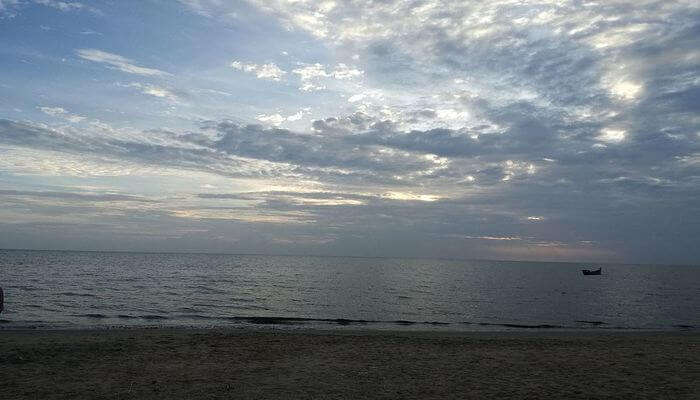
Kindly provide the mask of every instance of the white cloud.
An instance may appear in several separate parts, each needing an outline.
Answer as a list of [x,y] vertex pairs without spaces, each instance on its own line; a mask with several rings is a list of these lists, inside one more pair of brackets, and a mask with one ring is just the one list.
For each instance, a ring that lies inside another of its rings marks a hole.
[[260,114],[256,116],[256,120],[266,123],[276,126],[277,126],[281,125],[285,120],[286,122],[286,118],[279,114]]
[[299,76],[301,83],[300,90],[305,91],[313,91],[326,89],[328,80],[332,79],[341,80],[351,80],[359,77],[363,75],[365,71],[350,67],[343,63],[339,63],[332,69],[319,63],[313,64],[302,64],[291,72]]
[[469,239],[487,240],[492,241],[517,241],[522,240],[522,238],[518,236],[463,236],[464,238]]
[[304,109],[286,117],[278,113],[272,114],[260,114],[256,116],[256,120],[275,126],[279,126],[285,122],[293,122],[301,120],[306,112],[309,110]]
[[306,64],[299,68],[293,70],[292,73],[299,75],[301,82],[300,90],[305,91],[309,91],[322,90],[326,88],[326,86],[318,83],[319,78],[324,78],[330,76],[326,73],[325,68],[322,64],[317,63],[315,64]]
[[354,68],[350,67],[343,63],[339,63],[332,72],[331,74],[334,78],[342,80],[347,80],[356,78],[362,76],[364,73],[364,71]]
[[18,4],[18,0],[0,0],[0,11],[4,10],[11,6],[17,5]]
[[174,94],[166,89],[148,85],[143,92],[150,95],[157,97],[166,98],[175,98]]
[[469,112],[464,110],[446,109],[438,109],[435,110],[437,117],[442,120],[451,121],[455,121],[463,123],[468,120],[470,116]]
[[43,112],[48,115],[54,116],[58,116],[66,113],[67,111],[64,109],[60,107],[39,107],[39,109]]
[[325,69],[325,66],[319,63],[313,64],[305,64],[300,68],[295,69],[291,72],[298,75],[302,81],[307,80],[323,77],[329,76]]
[[287,121],[291,121],[290,122],[301,120],[303,116],[303,112],[301,111],[287,117]]
[[232,68],[245,72],[255,74],[257,78],[267,80],[280,81],[286,72],[273,63],[263,64],[245,63],[238,61],[234,61],[230,64]]
[[590,39],[589,40],[594,47],[598,49],[603,49],[619,47],[628,45],[647,35],[642,34],[652,27],[648,24],[632,24],[620,28],[604,29]]
[[409,201],[433,202],[441,199],[441,196],[437,195],[427,194],[417,194],[406,192],[390,191],[382,195],[382,197],[394,200]]
[[532,175],[536,174],[537,168],[534,164],[526,162],[516,161],[511,160],[507,160],[502,163],[503,176],[501,181],[505,182],[509,181],[514,178],[523,178]]
[[125,85],[119,84],[119,86],[127,87],[131,87],[138,88],[144,94],[160,98],[167,99],[171,101],[178,101],[178,96],[170,90],[165,88],[149,84],[143,84],[135,82]]
[[167,75],[171,75],[168,73],[157,69],[142,67],[133,64],[133,61],[129,59],[116,54],[111,53],[95,49],[80,49],[76,51],[78,56],[84,59],[95,62],[106,64],[123,72],[134,74],[150,76]]
[[34,0],[35,3],[54,8],[63,11],[68,11],[77,10],[81,9],[85,7],[83,3],[77,2],[69,2],[54,0]]
[[104,35],[100,32],[95,31],[90,29],[86,29],[80,32],[81,35],[93,35],[102,36]]
[[0,19],[7,18],[12,18],[16,16],[15,10],[19,3],[19,0],[0,0]]
[[356,94],[348,98],[348,102],[352,103],[357,102],[365,98],[367,94],[361,93],[357,94]]
[[73,123],[77,123],[82,121],[86,119],[86,117],[70,113],[62,107],[39,107],[40,110],[46,114],[55,117],[62,118],[68,121]]

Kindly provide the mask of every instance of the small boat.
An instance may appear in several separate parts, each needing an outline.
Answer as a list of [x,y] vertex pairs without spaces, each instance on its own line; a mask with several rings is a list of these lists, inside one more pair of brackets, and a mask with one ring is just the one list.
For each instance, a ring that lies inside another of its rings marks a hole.
[[596,270],[592,270],[584,269],[582,271],[583,275],[601,275],[602,273],[602,267]]

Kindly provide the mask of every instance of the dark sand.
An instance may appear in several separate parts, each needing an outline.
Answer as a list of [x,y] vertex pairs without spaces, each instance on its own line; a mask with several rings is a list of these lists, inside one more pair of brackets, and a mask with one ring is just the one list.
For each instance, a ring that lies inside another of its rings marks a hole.
[[442,398],[468,399],[539,398],[700,399],[700,333],[541,333],[419,333],[368,331],[338,332],[307,331],[197,330],[141,329],[137,330],[73,331],[0,331],[0,399],[96,399],[265,398],[275,399],[304,398],[326,399],[399,398],[419,399]]

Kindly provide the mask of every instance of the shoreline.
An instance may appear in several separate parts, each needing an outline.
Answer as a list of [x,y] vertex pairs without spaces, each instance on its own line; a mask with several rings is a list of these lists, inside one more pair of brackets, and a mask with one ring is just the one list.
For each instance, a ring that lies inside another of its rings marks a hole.
[[626,398],[693,399],[700,395],[700,332],[517,331],[462,332],[449,331],[277,329],[265,327],[261,329],[237,328],[229,329],[138,328],[134,329],[0,331],[0,370],[7,398],[83,399],[110,398],[160,399],[165,398],[396,398],[419,399],[444,398]]
[[[108,317],[102,314],[90,314],[85,317],[104,323],[84,324],[60,324],[56,325],[43,321],[14,321],[0,318],[0,330],[46,330],[121,329],[158,328],[211,329],[253,329],[266,327],[292,330],[301,329],[346,330],[396,330],[479,332],[504,331],[649,331],[670,332],[699,331],[695,325],[681,324],[632,327],[612,324],[601,321],[575,320],[569,324],[508,322],[483,322],[465,321],[459,322],[404,320],[374,320],[339,318],[289,317],[281,316],[241,316],[200,318],[181,322],[155,322],[169,320],[169,318],[155,315]],[[151,324],[135,323],[116,323],[115,319],[139,320],[137,319],[152,320]],[[212,320],[211,324],[194,322],[198,320]]]
[[657,335],[700,336],[700,330],[693,328],[656,329],[636,328],[605,328],[601,327],[581,328],[533,328],[485,329],[472,330],[464,329],[450,329],[446,327],[440,327],[432,329],[396,326],[379,328],[375,327],[349,326],[326,327],[316,326],[264,324],[258,325],[251,325],[233,326],[178,326],[156,325],[149,326],[135,325],[131,326],[127,325],[72,327],[0,327],[0,337],[5,333],[39,334],[46,333],[63,333],[67,334],[123,332],[154,332],[205,333],[221,332],[226,333],[267,333],[294,334],[301,333],[305,334],[350,335],[385,335],[448,336],[466,337],[479,336],[531,336],[535,337],[558,336],[581,337],[618,335],[622,336],[642,336]]

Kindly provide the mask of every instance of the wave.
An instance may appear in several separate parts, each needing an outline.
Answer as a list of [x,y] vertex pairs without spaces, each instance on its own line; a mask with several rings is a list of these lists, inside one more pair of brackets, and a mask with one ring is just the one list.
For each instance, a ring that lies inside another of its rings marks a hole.
[[[510,328],[527,329],[562,329],[573,328],[567,326],[547,324],[524,324],[502,323],[493,323],[481,322],[476,324],[480,326],[494,326]],[[466,322],[464,323],[469,325],[474,323]]]
[[87,293],[66,292],[65,292],[61,292],[57,294],[71,297],[97,297],[96,295]]
[[[167,320],[175,321],[180,320],[224,321],[258,325],[278,325],[282,326],[316,324],[326,324],[342,326],[375,326],[379,325],[390,326],[426,326],[443,327],[461,325],[515,329],[536,330],[561,329],[566,330],[598,329],[613,330],[634,330],[643,328],[616,326],[607,326],[606,322],[598,321],[575,320],[576,325],[538,324],[483,322],[464,321],[460,322],[428,321],[408,320],[378,320],[335,318],[290,317],[278,316],[214,316],[195,313],[181,314],[170,317],[156,314],[136,315],[119,314],[113,317],[121,319],[144,320],[150,321]],[[103,314],[95,313],[75,315],[93,319],[104,319],[112,317]],[[672,328],[686,330],[694,330],[695,326],[683,324],[671,325]],[[579,324],[591,325],[590,328],[583,327]]]
[[235,297],[230,299],[232,301],[237,302],[252,303],[256,301],[256,299]]
[[147,320],[165,320],[169,319],[168,317],[160,315],[143,315],[139,317],[139,318]]
[[340,325],[364,324],[373,323],[377,323],[381,321],[362,320],[358,319],[357,320],[340,318],[333,319],[325,318],[315,318],[293,317],[273,317],[253,316],[247,317],[236,316],[232,317],[222,317],[223,320],[246,322],[253,324],[267,325],[274,324],[282,325],[299,324],[319,322],[330,323],[334,323]]
[[295,317],[282,317],[274,316],[270,317],[256,316],[235,316],[233,317],[222,317],[223,320],[244,322],[261,325],[289,325],[313,323],[329,323],[343,326],[354,325],[384,324],[393,325],[404,325],[402,326],[419,325],[446,326],[452,324],[447,322],[433,321],[423,321],[395,320],[391,321],[385,320],[348,319],[346,318],[317,318]]
[[99,313],[89,313],[85,314],[78,314],[74,316],[87,318],[98,319],[116,318],[121,319],[133,319],[156,320],[166,320],[170,318],[160,315],[139,315],[137,316],[124,314],[120,314],[115,316],[111,316]]
[[89,313],[87,314],[81,314],[76,316],[78,316],[96,319],[101,319],[110,318],[106,315],[97,313]]
[[[482,322],[452,322],[430,321],[396,320],[374,320],[339,318],[322,318],[267,316],[213,316],[194,313],[188,314],[177,314],[170,317],[156,314],[136,315],[123,314],[115,315],[107,315],[99,313],[87,313],[85,314],[73,314],[74,317],[85,318],[96,322],[112,319],[133,320],[126,327],[151,326],[146,323],[159,325],[158,320],[169,326],[189,326],[187,321],[202,321],[191,326],[222,327],[221,322],[274,326],[309,326],[313,328],[322,328],[326,326],[351,327],[356,326],[365,329],[391,329],[391,326],[398,327],[410,327],[417,330],[442,327],[462,331],[468,326],[476,327],[465,329],[479,331],[492,329],[496,331],[505,330],[556,330],[579,331],[595,330],[614,331],[676,330],[685,331],[695,331],[697,326],[686,324],[667,325],[663,327],[650,328],[599,324],[595,320],[591,327],[578,324],[567,325]],[[56,325],[50,321],[16,321],[4,319],[0,319],[0,329],[5,330],[23,329],[29,327],[33,329],[49,329],[57,327],[66,327],[61,324]],[[78,327],[90,327],[95,325],[86,326],[82,323],[78,323]],[[23,325],[25,324],[40,324],[38,325]]]
[[179,315],[178,318],[186,319],[203,320],[216,320],[220,318],[216,317],[215,317],[198,314],[182,314],[184,315]]
[[686,330],[694,329],[696,328],[692,325],[680,324],[675,324],[677,325],[673,325],[673,327]]
[[42,289],[33,286],[23,285],[11,285],[6,287],[9,289],[9,288],[14,289],[19,289],[23,291],[37,291]]

